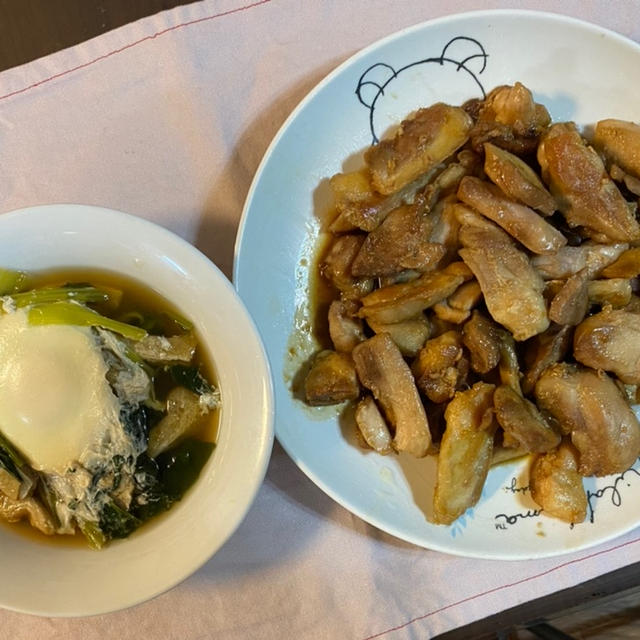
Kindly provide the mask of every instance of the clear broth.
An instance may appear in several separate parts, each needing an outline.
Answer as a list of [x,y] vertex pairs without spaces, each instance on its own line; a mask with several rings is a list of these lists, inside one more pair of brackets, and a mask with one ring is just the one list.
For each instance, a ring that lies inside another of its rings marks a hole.
[[[69,283],[89,283],[95,286],[122,290],[122,298],[116,316],[132,311],[159,314],[166,312],[186,318],[177,307],[151,288],[128,276],[104,270],[75,268],[64,268],[30,273],[23,289],[29,289],[46,286],[59,286]],[[39,543],[75,548],[87,548],[88,544],[83,535],[79,532],[74,535],[56,535],[48,536],[33,527],[25,520],[14,523],[8,523],[0,518],[0,527]],[[219,424],[219,410],[216,409],[203,418],[191,435],[201,440],[216,443]],[[217,386],[217,378],[211,357],[202,347],[197,330],[194,329],[198,344],[193,362],[212,385]],[[144,529],[162,520],[171,509],[166,512],[159,514],[143,525]],[[113,315],[113,311],[101,309],[99,305],[90,305],[95,309],[109,316]]]

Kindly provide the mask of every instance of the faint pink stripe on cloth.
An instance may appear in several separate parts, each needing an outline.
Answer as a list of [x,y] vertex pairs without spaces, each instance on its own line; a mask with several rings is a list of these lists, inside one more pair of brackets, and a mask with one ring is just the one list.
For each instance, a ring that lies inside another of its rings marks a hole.
[[421,616],[416,617],[400,625],[385,630],[376,634],[367,637],[363,640],[374,640],[394,631],[400,630],[414,623],[428,618],[449,609],[487,595],[528,582],[547,575],[567,566],[585,561],[611,552],[636,543],[640,542],[640,538],[638,538],[607,549],[592,553],[588,555],[562,563],[542,572],[514,582],[496,587],[449,604]]

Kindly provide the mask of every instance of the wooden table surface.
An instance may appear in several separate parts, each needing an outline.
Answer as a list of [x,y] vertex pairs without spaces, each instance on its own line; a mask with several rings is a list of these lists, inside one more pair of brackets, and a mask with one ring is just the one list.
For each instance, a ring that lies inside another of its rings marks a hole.
[[0,71],[16,66],[84,41],[125,24],[176,6],[190,4],[190,0],[0,0]]

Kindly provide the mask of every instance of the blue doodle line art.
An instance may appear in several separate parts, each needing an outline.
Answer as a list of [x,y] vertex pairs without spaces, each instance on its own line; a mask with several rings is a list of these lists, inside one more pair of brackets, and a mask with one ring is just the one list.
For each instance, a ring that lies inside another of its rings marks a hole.
[[[374,114],[377,102],[380,96],[384,96],[385,90],[389,83],[405,71],[416,66],[432,63],[442,66],[446,63],[455,65],[457,71],[464,70],[475,82],[482,93],[482,97],[486,99],[486,93],[483,86],[477,76],[485,71],[488,56],[482,44],[473,38],[465,36],[458,36],[451,39],[444,47],[439,56],[422,59],[408,64],[396,70],[390,64],[379,62],[371,66],[361,75],[355,92],[361,104],[369,109],[369,125],[372,136],[372,144],[378,143],[379,139],[375,131],[374,120]],[[447,50],[455,43],[461,41],[467,41],[477,46],[479,52],[460,60],[456,60],[447,56]],[[388,70],[392,75],[382,84],[366,78],[373,70],[381,68]],[[363,94],[364,87],[373,87],[377,90],[372,100],[368,103]],[[474,59],[482,59],[482,65],[477,74],[466,65]]]

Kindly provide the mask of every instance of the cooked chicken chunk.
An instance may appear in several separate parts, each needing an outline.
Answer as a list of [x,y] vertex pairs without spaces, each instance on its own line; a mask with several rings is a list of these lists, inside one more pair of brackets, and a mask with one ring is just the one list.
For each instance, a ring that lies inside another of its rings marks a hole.
[[450,524],[470,507],[476,504],[481,494],[492,459],[493,442],[496,425],[493,414],[492,403],[495,386],[489,384],[478,382],[470,390],[457,392],[445,411],[446,427],[442,440],[438,457],[437,479],[435,487],[433,521],[438,524]]
[[479,304],[482,299],[482,294],[479,283],[475,279],[461,285],[451,296],[445,300],[434,305],[433,309],[436,315],[443,320],[456,324],[461,324],[466,321],[469,317],[473,308]]
[[532,498],[543,509],[545,513],[569,523],[579,523],[585,520],[587,508],[587,499],[583,483],[582,477],[578,472],[578,453],[571,443],[565,440],[560,444],[558,448],[536,458],[530,469],[530,487]]
[[497,226],[469,210],[465,212],[459,206],[458,216],[461,223],[460,238],[464,248],[459,251],[460,256],[475,275],[483,292],[486,305],[493,319],[510,330],[516,340],[521,341],[545,330],[549,324],[543,294],[543,281],[533,268],[527,256],[517,248],[508,235]]
[[429,271],[444,257],[446,250],[443,245],[430,242],[428,238],[432,225],[432,220],[418,205],[403,205],[390,213],[379,227],[368,234],[352,264],[352,275],[357,276],[380,276],[394,274],[406,269],[421,271]]
[[640,124],[613,119],[607,119],[598,122],[595,127],[594,138],[594,146],[605,155],[607,159],[620,167],[626,172],[640,179]]
[[478,373],[483,374],[487,373],[498,365],[501,353],[501,348],[499,330],[495,323],[478,311],[474,311],[470,319],[463,327],[463,341],[471,356],[471,368]]
[[548,451],[558,446],[561,437],[549,426],[534,404],[520,395],[511,386],[503,385],[496,389],[493,400],[497,419],[499,424],[508,435],[518,442],[525,451],[536,453]]
[[416,317],[396,323],[379,323],[372,319],[369,319],[368,323],[370,327],[376,334],[383,333],[387,333],[398,347],[403,355],[409,357],[414,357],[425,343],[429,336],[431,331],[431,324],[425,315],[421,313]]
[[398,191],[388,196],[383,196],[376,192],[370,182],[370,177],[367,168],[356,172],[335,175],[331,178],[330,182],[338,215],[328,228],[335,233],[341,233],[351,231],[357,228],[367,231],[371,231],[378,227],[390,212],[402,205],[413,203],[417,193],[426,185],[433,176],[433,172],[429,172],[421,176]]
[[14,500],[0,493],[0,518],[12,523],[18,522],[22,520],[28,520],[30,525],[47,535],[52,535],[56,533],[56,527],[51,516],[44,508],[39,501],[32,497],[22,499]]
[[424,408],[420,399],[413,377],[398,348],[388,334],[379,334],[360,344],[352,351],[358,375],[363,385],[371,391],[381,407],[388,422],[395,431],[393,445],[396,450],[406,452],[416,457],[423,457],[427,452],[431,443],[431,436]]
[[586,145],[575,126],[571,123],[554,124],[543,137],[537,153],[544,177],[549,184],[552,193],[556,198],[560,209],[571,227],[582,226],[595,240],[618,241],[626,242],[640,238],[640,228],[629,205],[624,199],[614,182],[608,177],[601,159],[595,151]]
[[358,397],[360,391],[355,369],[353,364],[348,356],[330,350],[326,350],[317,354],[305,380],[305,395],[307,403],[314,406],[337,404],[347,400],[352,400]]
[[490,143],[484,143],[485,158],[484,169],[487,175],[502,191],[506,196],[538,211],[542,214],[548,216],[552,215],[557,207],[555,200],[530,166],[517,156]]
[[566,244],[567,240],[557,229],[547,222],[537,213],[527,206],[514,201],[505,196],[501,190],[494,185],[471,176],[467,176],[461,181],[458,191],[458,198],[497,224],[531,251],[538,254],[553,253]]
[[573,328],[568,325],[554,325],[545,331],[531,339],[527,344],[524,358],[526,366],[525,374],[521,384],[523,392],[528,395],[533,392],[536,382],[544,370],[548,367],[563,360],[567,354],[572,344]]
[[359,430],[365,441],[370,447],[382,455],[386,455],[393,452],[392,443],[392,438],[387,425],[383,417],[374,400],[371,396],[367,396],[358,403],[355,413],[355,420]]
[[553,298],[549,307],[549,319],[558,324],[575,326],[580,323],[585,316],[587,312],[589,304],[588,292],[589,278],[589,270],[586,268],[576,274],[572,275],[564,284]]
[[632,289],[630,281],[624,278],[613,278],[609,279],[595,280],[588,283],[588,295],[589,303],[603,306],[608,305],[614,308],[620,308],[624,307],[631,301]]
[[441,271],[425,274],[416,280],[406,283],[392,285],[378,289],[369,294],[362,299],[363,306],[359,314],[369,321],[384,323],[395,323],[411,318],[452,294],[464,281],[465,277],[454,271],[450,266]]
[[341,352],[350,353],[357,344],[365,339],[362,320],[357,315],[359,305],[354,301],[350,301],[334,300],[329,307],[328,316],[329,334],[336,351]]
[[399,130],[392,139],[384,140],[369,149],[365,154],[365,160],[371,172],[372,184],[377,191],[383,194],[390,194],[400,189],[437,165],[452,154],[466,142],[472,125],[472,120],[461,108],[437,103],[429,107],[418,110],[415,114],[402,122]]
[[602,274],[605,278],[632,278],[640,274],[640,247],[635,247],[625,251],[610,265],[603,269]]
[[518,82],[513,86],[500,86],[491,91],[480,107],[476,122],[471,132],[472,147],[477,151],[481,151],[484,142],[492,142],[499,147],[506,149],[514,153],[529,153],[535,150],[540,136],[550,124],[551,119],[545,107],[535,102],[529,89]]
[[553,365],[545,370],[536,384],[535,395],[539,409],[553,417],[558,423],[564,433],[570,433],[572,441],[579,453],[579,473],[584,476],[603,476],[624,471],[632,465],[640,453],[640,424],[615,382],[604,373],[573,365],[563,363]]
[[456,331],[449,331],[437,337],[427,341],[412,365],[412,369],[418,389],[428,397],[432,402],[441,403],[450,400],[466,380],[469,365],[463,353],[462,342],[462,336]]
[[640,179],[623,171],[621,168],[614,164],[609,167],[609,173],[611,177],[615,182],[623,184],[628,191],[637,196],[640,196]]
[[629,384],[640,384],[640,324],[637,315],[623,310],[604,310],[584,320],[576,329],[574,337],[574,356],[576,360],[594,369],[599,369],[612,372],[623,382]]
[[[608,264],[614,263],[627,250],[628,244],[622,243],[607,245],[587,242],[579,246],[567,246],[560,248],[557,252],[548,254],[533,256],[532,264],[545,280],[564,279],[573,275],[588,267],[589,277],[595,277],[601,270],[604,275]],[[608,275],[604,277],[618,277]]]
[[336,238],[320,266],[320,272],[326,278],[342,293],[345,298],[358,298],[367,293],[373,288],[373,280],[369,278],[357,278],[352,275],[351,270],[352,263],[359,251],[364,239],[363,235],[348,234]]
[[517,394],[521,395],[520,376],[520,368],[514,339],[508,332],[502,329],[498,329],[498,334],[500,357],[498,369],[501,383],[513,389]]

